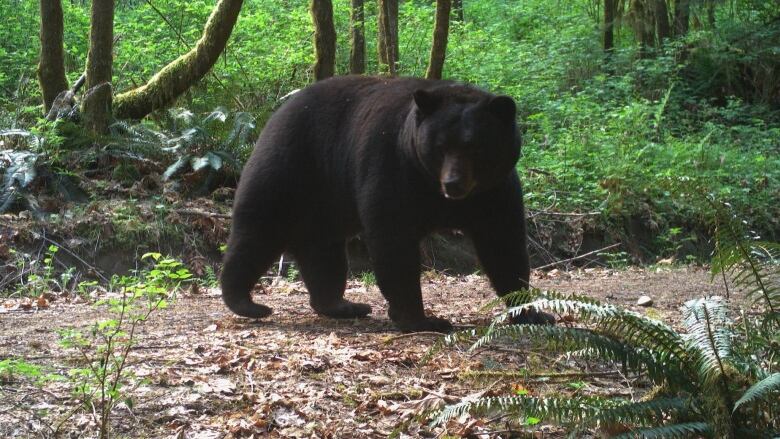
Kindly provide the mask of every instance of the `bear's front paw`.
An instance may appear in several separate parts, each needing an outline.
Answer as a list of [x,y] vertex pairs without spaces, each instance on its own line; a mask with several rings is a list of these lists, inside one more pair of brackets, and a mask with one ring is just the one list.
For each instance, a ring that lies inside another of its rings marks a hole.
[[556,321],[555,315],[534,309],[528,309],[517,315],[511,318],[510,323],[515,324],[526,324],[549,325],[554,325]]
[[452,324],[446,319],[434,317],[425,317],[425,318],[413,320],[407,320],[395,321],[396,324],[401,331],[406,333],[415,332],[435,332],[448,333],[453,330]]

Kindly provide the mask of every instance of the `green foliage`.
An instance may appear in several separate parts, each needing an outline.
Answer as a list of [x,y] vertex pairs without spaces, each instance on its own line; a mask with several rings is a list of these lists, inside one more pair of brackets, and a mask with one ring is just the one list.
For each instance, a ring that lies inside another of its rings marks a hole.
[[371,271],[367,271],[360,273],[360,280],[363,285],[367,287],[375,286],[377,285],[376,278],[375,274]]
[[[41,250],[39,254],[28,254],[18,250],[10,249],[10,261],[20,275],[15,278],[19,282],[4,284],[5,289],[10,287],[10,294],[23,297],[39,297],[45,294],[53,293],[66,294],[78,288],[78,278],[74,267],[65,267],[57,258],[58,247],[52,244]],[[56,264],[62,265],[65,269],[57,269]]]
[[[688,203],[685,184],[670,184],[671,180],[705,183],[708,191],[731,201],[736,213],[762,234],[777,238],[780,188],[780,116],[777,111],[780,28],[772,1],[714,2],[716,26],[693,26],[688,35],[638,54],[635,37],[626,25],[616,35],[616,50],[607,60],[601,51],[600,14],[593,2],[495,2],[476,0],[466,4],[465,21],[452,20],[444,76],[465,81],[516,97],[524,125],[525,150],[517,169],[523,174],[529,208],[598,213],[597,228],[619,237],[633,235],[632,224],[638,222],[653,238],[644,250],[665,257],[679,256],[704,243],[706,205]],[[308,1],[246,1],[221,62],[177,104],[192,109],[190,115],[229,106],[260,127],[286,94],[311,82],[313,57]],[[194,46],[214,1],[165,0],[152,3],[130,2],[117,7],[115,25],[117,34],[114,87],[119,92],[143,83],[167,63]],[[0,118],[0,127],[33,126],[40,107],[34,71],[38,53],[37,4],[12,0],[0,6],[0,13],[20,18],[0,30],[0,97]],[[128,158],[120,146],[147,145],[145,157],[158,157],[160,146],[176,138],[183,145],[170,163],[170,173],[234,166],[226,151],[240,163],[247,155],[248,147],[225,148],[221,131],[232,127],[230,122],[203,138],[198,130],[209,117],[192,119],[195,126],[183,128],[174,115],[157,114],[158,125],[123,126],[126,137],[104,151]],[[400,4],[399,17],[400,75],[420,75],[425,71],[433,23],[434,3],[409,1]],[[66,68],[71,82],[82,73],[86,59],[89,9],[85,3],[64,3]],[[338,39],[337,74],[347,73],[349,49],[349,1],[334,1],[334,18]],[[376,56],[376,4],[366,3],[367,72],[379,72]],[[122,162],[116,176],[132,183],[138,177],[132,164]]]
[[166,150],[178,155],[178,160],[167,168],[163,176],[165,180],[170,179],[173,175],[186,169],[197,171],[208,169],[212,171],[219,171],[224,165],[232,166],[237,172],[241,167],[228,151],[243,148],[245,155],[255,127],[252,116],[247,113],[241,112],[235,113],[232,118],[232,126],[224,136],[224,140],[219,139],[229,116],[227,111],[222,108],[218,108],[199,119],[187,109],[174,109],[169,112],[174,135],[165,141]]
[[[644,400],[630,401],[598,396],[553,396],[535,397],[525,394],[467,400],[441,410],[434,422],[441,423],[468,412],[507,416],[521,422],[527,415],[565,425],[573,430],[617,424],[632,427],[631,433],[619,437],[762,437],[780,433],[780,397],[780,353],[778,349],[775,291],[780,280],[777,258],[765,249],[776,247],[766,242],[754,249],[750,235],[733,233],[741,223],[728,216],[722,219],[724,211],[718,211],[719,240],[712,270],[726,277],[729,272],[734,283],[761,312],[752,316],[741,313],[741,323],[730,315],[728,301],[718,296],[689,300],[682,307],[684,332],[680,332],[668,325],[641,314],[580,296],[538,291],[521,291],[508,297],[506,301],[516,305],[499,315],[489,326],[459,332],[446,336],[441,343],[450,345],[469,340],[471,351],[523,339],[531,339],[546,348],[576,357],[596,358],[618,364],[625,374],[644,374],[658,390],[648,394]],[[508,319],[530,309],[549,311],[568,316],[578,326],[558,326],[505,324]]]
[[129,353],[137,341],[136,331],[156,311],[166,308],[182,284],[191,280],[192,275],[181,263],[171,258],[164,257],[158,253],[147,253],[140,259],[151,262],[151,266],[142,270],[134,276],[116,276],[111,280],[111,291],[107,298],[99,300],[95,305],[106,308],[112,317],[98,321],[85,330],[65,330],[61,332],[61,344],[65,347],[76,351],[80,359],[80,367],[74,367],[68,371],[74,391],[74,395],[86,408],[91,407],[97,410],[101,439],[110,436],[110,415],[118,403],[122,402],[132,408],[132,401],[123,389],[126,385],[132,385],[135,380],[126,367]]

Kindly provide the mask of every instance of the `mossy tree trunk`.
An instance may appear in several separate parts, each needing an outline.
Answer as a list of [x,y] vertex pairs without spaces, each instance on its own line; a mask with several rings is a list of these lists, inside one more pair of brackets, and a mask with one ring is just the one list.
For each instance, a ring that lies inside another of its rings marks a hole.
[[398,0],[378,0],[378,54],[380,69],[383,73],[388,73],[391,75],[396,75],[399,49],[398,46]]
[[364,0],[351,0],[351,13],[350,17],[351,35],[350,66],[350,74],[361,74],[365,73],[366,62],[365,61],[365,35]]
[[331,0],[311,0],[310,11],[315,30],[314,35],[315,57],[314,74],[316,80],[321,80],[333,76],[335,71],[336,35],[333,19],[333,8]]
[[154,111],[168,106],[195,83],[206,75],[222,53],[228,41],[242,6],[244,0],[219,0],[207,21],[202,35],[195,47],[167,65],[146,83],[145,85],[117,95],[114,101],[114,114],[118,118],[140,119]]
[[61,0],[40,0],[40,13],[41,17],[40,34],[40,56],[38,70],[38,79],[42,93],[44,108],[44,114],[49,111],[54,100],[59,93],[68,89],[68,85],[65,73],[64,62],[63,35],[63,13]]
[[449,20],[451,9],[451,0],[437,0],[436,7],[436,11],[432,45],[428,69],[426,73],[426,78],[431,79],[441,79],[445,60],[449,29]]
[[87,57],[86,76],[86,91],[82,103],[82,114],[85,126],[92,132],[98,134],[106,132],[111,116],[112,92],[112,63],[114,4],[114,0],[93,0],[91,9],[90,30],[90,44]]

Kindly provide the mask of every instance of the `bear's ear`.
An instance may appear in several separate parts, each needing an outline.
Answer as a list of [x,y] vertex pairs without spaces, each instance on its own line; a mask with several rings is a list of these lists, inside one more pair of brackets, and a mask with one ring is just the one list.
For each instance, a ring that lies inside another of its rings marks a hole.
[[502,120],[507,121],[514,121],[516,116],[516,105],[513,99],[508,96],[501,95],[501,96],[492,97],[488,104],[488,108],[491,112]]
[[432,113],[440,106],[442,99],[441,97],[423,89],[418,89],[420,90],[415,91],[413,95],[415,103],[422,113],[427,115]]

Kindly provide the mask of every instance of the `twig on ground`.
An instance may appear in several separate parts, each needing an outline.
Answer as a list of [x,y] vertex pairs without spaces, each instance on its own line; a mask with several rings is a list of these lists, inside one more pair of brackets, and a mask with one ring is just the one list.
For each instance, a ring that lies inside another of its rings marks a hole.
[[414,332],[401,334],[396,336],[390,337],[382,341],[385,344],[389,344],[396,341],[400,339],[416,336],[429,336],[442,337],[446,335],[440,332],[426,331],[422,331],[418,332]]
[[223,214],[211,212],[204,211],[195,209],[176,209],[172,211],[184,215],[196,215],[209,217],[214,218],[229,219],[233,216],[229,214]]
[[616,243],[605,247],[570,258],[558,261],[538,267],[533,268],[536,270],[542,270],[578,260],[619,246],[623,243]]

